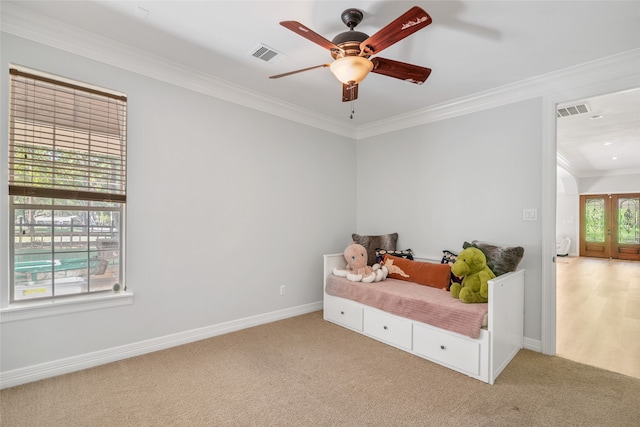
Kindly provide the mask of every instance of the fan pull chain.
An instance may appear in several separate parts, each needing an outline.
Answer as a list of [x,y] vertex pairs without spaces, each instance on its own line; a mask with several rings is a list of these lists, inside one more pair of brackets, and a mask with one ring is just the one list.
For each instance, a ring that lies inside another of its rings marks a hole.
[[355,112],[354,106],[354,102],[352,100],[351,103],[351,112],[350,119],[353,119],[353,115]]

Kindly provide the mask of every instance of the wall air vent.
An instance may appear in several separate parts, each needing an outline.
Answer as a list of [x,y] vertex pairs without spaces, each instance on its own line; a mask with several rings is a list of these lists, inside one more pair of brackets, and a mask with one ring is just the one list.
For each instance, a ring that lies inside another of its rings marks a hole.
[[557,109],[557,118],[563,117],[574,116],[576,115],[588,113],[589,109],[588,105],[583,103],[584,104],[579,104],[575,105],[562,107]]
[[260,44],[254,48],[248,53],[252,56],[259,59],[269,63],[275,64],[281,60],[286,56],[280,52],[264,44]]

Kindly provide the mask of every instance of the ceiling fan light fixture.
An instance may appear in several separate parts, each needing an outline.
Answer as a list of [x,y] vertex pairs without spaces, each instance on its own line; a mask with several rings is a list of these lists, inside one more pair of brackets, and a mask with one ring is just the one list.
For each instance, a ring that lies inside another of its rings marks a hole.
[[359,56],[346,56],[348,57],[337,58],[330,66],[330,70],[341,83],[348,84],[351,82],[359,83],[365,79],[368,74],[373,68],[373,63],[367,58]]

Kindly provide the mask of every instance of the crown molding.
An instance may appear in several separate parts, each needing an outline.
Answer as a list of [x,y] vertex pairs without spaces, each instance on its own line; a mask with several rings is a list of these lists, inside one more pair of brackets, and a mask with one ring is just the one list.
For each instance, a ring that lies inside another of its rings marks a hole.
[[357,128],[357,140],[441,120],[451,118],[534,98],[545,96],[550,96],[555,99],[564,99],[574,93],[578,88],[592,87],[605,80],[622,79],[628,79],[630,83],[629,89],[640,86],[640,49],[634,49],[621,53],[556,71],[489,90],[480,92],[427,108],[418,110],[402,115],[389,118]]
[[149,53],[98,35],[26,10],[11,3],[2,3],[1,15],[2,31],[11,34],[159,80],[168,83],[312,127],[357,140],[501,106],[533,98],[552,95],[556,99],[570,99],[576,88],[592,86],[607,79],[630,79],[629,88],[640,86],[640,49],[636,49],[481,92],[476,93],[437,105],[356,127],[352,125],[298,106],[265,95]]
[[355,140],[355,127],[335,119],[265,95],[174,62],[79,28],[26,10],[11,3],[2,3],[0,19],[2,32],[10,34],[114,66],[181,87],[312,127],[335,133]]
[[578,177],[578,173],[577,172],[572,166],[561,154],[557,153],[556,157],[557,161],[557,166],[561,168],[569,174],[573,176],[574,177]]

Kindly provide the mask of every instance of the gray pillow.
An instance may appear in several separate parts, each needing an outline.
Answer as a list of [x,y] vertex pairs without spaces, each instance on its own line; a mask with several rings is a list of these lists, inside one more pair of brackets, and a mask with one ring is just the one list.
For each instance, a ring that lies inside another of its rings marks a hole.
[[474,240],[470,243],[464,241],[463,249],[470,247],[475,247],[481,250],[485,255],[487,259],[487,265],[493,272],[497,276],[510,272],[515,271],[523,257],[524,253],[524,248],[519,246],[517,247],[508,247],[495,245],[480,241]]
[[371,266],[376,263],[376,249],[396,250],[396,246],[398,237],[398,233],[374,236],[359,235],[353,232],[352,237],[353,241],[361,245],[366,249],[368,258],[367,265]]

